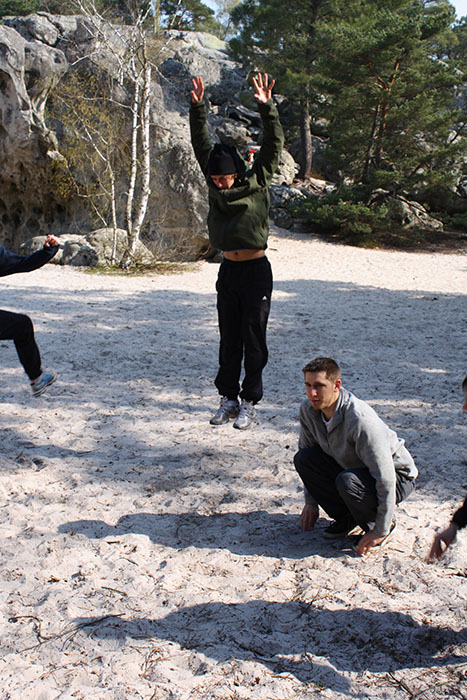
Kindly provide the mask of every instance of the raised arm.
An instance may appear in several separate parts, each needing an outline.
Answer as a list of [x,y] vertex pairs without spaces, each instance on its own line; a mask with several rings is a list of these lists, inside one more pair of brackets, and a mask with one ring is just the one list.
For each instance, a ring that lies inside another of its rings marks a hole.
[[197,160],[204,175],[207,176],[207,169],[208,161],[212,146],[207,125],[207,114],[206,105],[204,99],[204,84],[201,76],[192,77],[193,90],[191,90],[190,125],[191,142]]
[[258,103],[258,106],[263,126],[263,138],[260,150],[256,156],[253,167],[257,172],[259,182],[265,185],[269,185],[278,166],[284,142],[284,137],[277,110],[271,99],[275,80],[269,80],[268,74],[262,75],[258,73],[253,79],[254,92],[254,96]]

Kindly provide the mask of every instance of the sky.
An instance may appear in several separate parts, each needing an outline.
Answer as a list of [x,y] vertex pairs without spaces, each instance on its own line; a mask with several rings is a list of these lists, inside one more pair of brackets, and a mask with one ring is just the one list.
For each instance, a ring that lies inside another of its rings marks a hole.
[[458,18],[465,16],[467,16],[467,0],[450,0],[456,9],[456,13]]
[[[467,0],[450,0],[451,4],[456,8],[456,13],[458,18],[465,16],[467,16]],[[206,4],[210,7],[215,10],[217,9],[217,4],[216,6],[215,0],[204,0],[205,4]]]

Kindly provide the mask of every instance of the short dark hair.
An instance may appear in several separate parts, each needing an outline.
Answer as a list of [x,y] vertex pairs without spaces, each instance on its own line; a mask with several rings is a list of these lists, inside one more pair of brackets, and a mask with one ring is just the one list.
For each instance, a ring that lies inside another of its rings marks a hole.
[[467,390],[467,377],[466,375],[462,383],[462,388],[464,392]]
[[318,357],[307,363],[303,368],[303,373],[312,372],[326,372],[326,378],[334,381],[341,378],[341,374],[340,369],[337,363],[334,359],[326,357]]

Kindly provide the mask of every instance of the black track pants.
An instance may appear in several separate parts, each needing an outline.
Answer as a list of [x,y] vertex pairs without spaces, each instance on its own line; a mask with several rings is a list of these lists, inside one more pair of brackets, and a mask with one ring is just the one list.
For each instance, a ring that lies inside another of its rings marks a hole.
[[33,324],[30,318],[26,315],[0,310],[0,340],[13,340],[15,344],[19,359],[24,369],[30,380],[34,380],[41,375],[41,360],[39,350],[35,341]]
[[266,341],[266,329],[270,308],[272,289],[272,273],[270,264],[266,256],[242,262],[224,261],[221,265],[216,286],[220,337],[219,368],[215,383],[220,395],[233,399],[238,398],[240,387],[239,383],[243,360],[245,373],[239,398],[256,403],[260,401],[263,394],[262,371],[268,361],[268,351]]

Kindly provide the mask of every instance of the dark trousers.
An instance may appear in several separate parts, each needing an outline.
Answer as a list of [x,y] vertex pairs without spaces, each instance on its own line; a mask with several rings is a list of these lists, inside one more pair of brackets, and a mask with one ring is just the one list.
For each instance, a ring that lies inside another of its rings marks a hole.
[[41,360],[39,350],[35,341],[33,324],[30,318],[26,315],[0,310],[0,340],[13,340],[15,344],[19,359],[24,369],[30,380],[34,380],[41,375]]
[[[346,470],[342,469],[333,458],[328,455],[318,446],[303,448],[296,453],[294,460],[295,467],[308,491],[316,501],[332,519],[337,520],[350,517],[365,531],[372,529],[375,520],[378,503],[375,480],[367,468],[358,468]],[[411,493],[415,485],[415,481],[396,472],[396,503],[401,502]]]
[[263,396],[262,371],[268,360],[268,351],[266,341],[266,330],[270,307],[272,291],[272,273],[270,264],[266,257],[237,263],[226,259],[221,265],[216,286],[217,292],[217,303],[220,337],[219,360],[219,370],[215,380],[215,384],[220,394],[230,399],[236,399],[239,394],[241,369],[243,360],[245,373],[240,394],[240,398],[257,403]]

